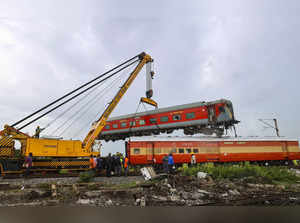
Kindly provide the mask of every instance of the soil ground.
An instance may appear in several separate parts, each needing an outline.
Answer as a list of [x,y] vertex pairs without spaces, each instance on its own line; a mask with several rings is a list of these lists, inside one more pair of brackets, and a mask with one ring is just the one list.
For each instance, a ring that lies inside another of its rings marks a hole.
[[167,175],[162,175],[153,180],[147,181],[141,176],[117,177],[95,177],[91,183],[79,183],[79,177],[57,178],[50,178],[46,179],[42,178],[25,179],[2,179],[0,185],[0,207],[15,206],[95,206],[105,207],[122,206],[224,206],[296,206],[300,205],[300,184],[292,184],[286,185],[282,184],[274,185],[249,183],[246,178],[230,181],[225,179],[216,181],[209,177],[203,178],[199,178],[191,176]]

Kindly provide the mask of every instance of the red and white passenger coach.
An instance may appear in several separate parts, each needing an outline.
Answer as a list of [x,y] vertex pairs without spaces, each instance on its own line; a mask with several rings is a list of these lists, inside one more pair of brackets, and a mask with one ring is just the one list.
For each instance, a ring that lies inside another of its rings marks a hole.
[[162,158],[170,153],[173,154],[175,164],[190,163],[192,153],[196,156],[197,163],[200,162],[237,162],[246,161],[262,163],[265,162],[277,164],[286,163],[291,160],[300,160],[300,152],[298,140],[283,138],[239,138],[228,137],[224,138],[204,137],[187,136],[183,137],[167,137],[155,136],[151,137],[147,137],[132,137],[129,141],[125,142],[126,148],[126,154],[128,155],[131,165],[140,165],[153,164],[155,159],[157,164],[162,164]]
[[177,129],[183,129],[185,135],[191,135],[199,133],[210,135],[214,133],[219,136],[223,135],[225,129],[232,127],[240,121],[235,120],[232,102],[224,99],[214,101],[208,102],[198,102],[162,108],[149,111],[115,117],[108,119],[104,128],[98,138],[98,139],[107,141],[112,140],[112,141],[124,139],[133,136],[142,136],[157,135],[161,133],[171,133]]

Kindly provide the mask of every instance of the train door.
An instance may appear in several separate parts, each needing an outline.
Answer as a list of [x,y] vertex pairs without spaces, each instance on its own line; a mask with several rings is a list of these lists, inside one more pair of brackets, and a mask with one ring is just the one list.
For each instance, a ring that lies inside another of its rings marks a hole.
[[211,123],[215,123],[216,119],[215,107],[214,105],[210,105],[207,107],[208,113],[208,122]]
[[150,142],[147,142],[146,145],[146,151],[147,161],[148,163],[152,163],[154,156],[154,143]]
[[208,162],[214,162],[219,161],[220,157],[220,150],[218,142],[206,142],[200,149],[201,152],[205,161]]
[[129,142],[125,141],[125,156],[129,157],[130,153],[130,149]]
[[282,148],[283,156],[286,160],[287,159],[289,155],[288,152],[287,142],[282,142]]

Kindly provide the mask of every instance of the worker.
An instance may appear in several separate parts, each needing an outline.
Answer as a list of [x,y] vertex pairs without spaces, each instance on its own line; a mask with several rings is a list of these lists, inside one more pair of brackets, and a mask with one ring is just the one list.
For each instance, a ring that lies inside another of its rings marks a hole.
[[129,166],[129,160],[127,154],[124,160],[124,174],[127,178]]
[[118,154],[114,156],[115,164],[115,172],[117,176],[121,176],[122,165],[119,154]]
[[90,155],[89,164],[89,168],[92,170],[94,170],[95,166],[95,163],[93,155]]
[[30,154],[25,158],[25,161],[23,165],[26,169],[25,173],[25,177],[28,177],[30,175],[30,171],[32,167],[32,157],[33,157],[32,153],[28,153]]
[[96,167],[97,171],[99,171],[100,172],[102,168],[103,164],[102,160],[99,154],[97,156],[97,163]]
[[196,164],[196,157],[193,153],[191,156],[191,166],[195,166]]
[[97,158],[94,154],[93,156],[94,161],[93,165],[93,167],[96,171],[97,163]]
[[168,165],[169,173],[173,174],[174,172],[174,161],[172,153],[170,153],[168,157]]
[[38,127],[36,128],[34,137],[37,138],[41,137],[40,136],[40,133],[46,128],[40,128],[40,126],[36,126]]
[[112,166],[112,160],[111,153],[109,153],[107,158],[106,159],[106,176],[109,177],[111,176]]
[[115,154],[111,156],[111,174],[114,175],[116,171],[116,156],[115,158],[116,155]]
[[157,164],[156,159],[157,158],[153,157],[153,168],[156,169],[157,169]]
[[164,173],[168,173],[168,156],[164,156],[162,160],[163,164],[163,169]]
[[120,161],[123,166],[124,164],[124,158],[122,153],[120,153]]

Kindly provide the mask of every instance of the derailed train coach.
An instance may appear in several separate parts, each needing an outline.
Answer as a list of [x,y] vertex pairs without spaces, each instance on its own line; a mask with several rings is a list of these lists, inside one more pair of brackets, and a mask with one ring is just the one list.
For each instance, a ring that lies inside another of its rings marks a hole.
[[217,136],[221,136],[224,134],[224,130],[232,127],[240,121],[235,120],[232,102],[224,99],[208,102],[199,102],[175,106],[157,109],[145,112],[136,113],[122,116],[114,117],[107,120],[106,125],[97,139],[108,141],[123,140],[132,136],[138,136],[157,135],[161,133],[171,133],[175,130],[180,129],[184,129],[184,134],[189,135],[200,133],[208,135],[216,134]]
[[283,138],[239,138],[228,137],[224,138],[187,136],[183,137],[173,137],[149,136],[147,137],[132,137],[129,141],[125,142],[125,149],[131,165],[161,164],[163,157],[172,153],[175,164],[190,163],[192,154],[194,154],[198,163],[207,162],[226,163],[230,163],[247,161],[259,164],[282,165],[290,164],[292,160],[300,160],[300,150],[298,140]]

